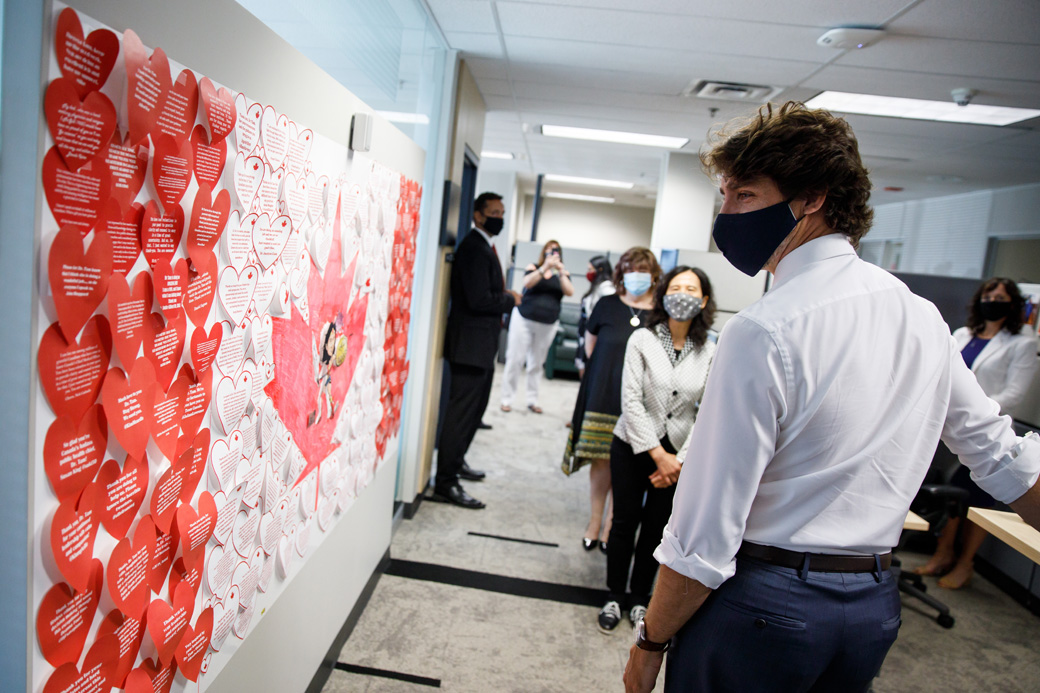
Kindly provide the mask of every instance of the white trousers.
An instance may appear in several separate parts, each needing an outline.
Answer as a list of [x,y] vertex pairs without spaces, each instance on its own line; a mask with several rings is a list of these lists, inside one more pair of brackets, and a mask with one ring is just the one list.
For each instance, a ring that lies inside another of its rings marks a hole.
[[501,402],[503,406],[511,406],[516,392],[520,373],[526,362],[526,393],[528,406],[537,405],[541,371],[559,323],[547,324],[529,320],[521,316],[516,307],[511,314],[508,335],[506,361],[501,391]]

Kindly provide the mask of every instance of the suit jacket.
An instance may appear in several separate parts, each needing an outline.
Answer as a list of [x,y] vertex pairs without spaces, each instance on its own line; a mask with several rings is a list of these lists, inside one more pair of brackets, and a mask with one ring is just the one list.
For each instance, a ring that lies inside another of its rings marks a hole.
[[446,329],[445,356],[452,363],[492,370],[499,343],[502,315],[514,308],[515,302],[510,294],[505,293],[501,266],[493,249],[477,231],[471,231],[463,240],[455,253],[451,276],[451,305]]
[[[1022,334],[1014,335],[1003,329],[986,345],[976,358],[971,368],[984,392],[1000,405],[1001,413],[1006,413],[1021,402],[1032,383],[1038,367],[1037,352],[1037,341],[1026,331],[1031,329],[1026,325]],[[963,349],[970,341],[973,335],[968,327],[961,327],[952,334],[959,349]]]

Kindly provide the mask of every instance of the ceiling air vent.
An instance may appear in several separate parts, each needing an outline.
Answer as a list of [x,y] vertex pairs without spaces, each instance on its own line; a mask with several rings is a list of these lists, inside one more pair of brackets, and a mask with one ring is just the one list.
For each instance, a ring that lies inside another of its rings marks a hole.
[[781,92],[783,87],[703,80],[694,80],[683,92],[683,96],[740,102],[764,103]]

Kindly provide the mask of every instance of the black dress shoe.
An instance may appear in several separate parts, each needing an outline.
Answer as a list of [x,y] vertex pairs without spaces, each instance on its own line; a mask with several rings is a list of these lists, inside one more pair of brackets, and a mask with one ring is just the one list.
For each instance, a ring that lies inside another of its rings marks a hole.
[[596,539],[583,538],[582,541],[583,547],[585,551],[591,551],[596,548],[598,543]]
[[482,430],[490,430],[493,428],[491,425],[484,423],[486,422],[481,421],[478,425],[477,429]]
[[458,473],[459,478],[471,481],[481,481],[486,477],[486,473],[482,471],[472,469],[465,461],[463,463]]
[[435,489],[433,493],[433,500],[453,504],[462,507],[472,509],[481,509],[485,507],[485,504],[469,495],[458,483],[446,489]]

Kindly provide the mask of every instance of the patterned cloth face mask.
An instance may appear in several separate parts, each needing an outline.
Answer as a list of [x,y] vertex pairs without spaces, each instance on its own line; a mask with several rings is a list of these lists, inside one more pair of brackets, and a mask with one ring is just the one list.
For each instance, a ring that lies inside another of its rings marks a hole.
[[663,299],[663,305],[664,309],[669,316],[676,321],[683,322],[691,320],[697,316],[701,311],[702,307],[702,299],[685,293],[676,293],[672,294],[667,294]]

